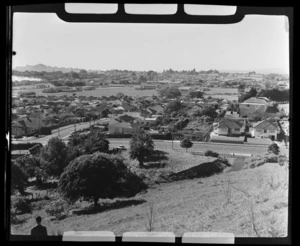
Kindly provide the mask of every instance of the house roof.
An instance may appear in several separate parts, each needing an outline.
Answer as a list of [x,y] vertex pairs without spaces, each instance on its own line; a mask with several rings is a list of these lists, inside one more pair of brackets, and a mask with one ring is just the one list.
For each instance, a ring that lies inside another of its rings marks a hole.
[[266,99],[262,97],[260,98],[252,97],[248,99],[243,102],[244,103],[246,104],[249,103],[263,104],[267,104],[268,101]]
[[271,106],[266,109],[265,113],[275,113],[279,112],[279,109],[275,107]]
[[275,121],[265,120],[263,121],[261,121],[253,125],[253,128],[258,129],[268,129],[277,130],[278,128],[278,126],[276,122]]
[[148,107],[149,110],[156,112],[163,112],[163,110],[164,110],[162,106],[158,105],[154,105],[156,106]]
[[109,126],[124,128],[132,128],[131,124],[128,122],[120,122],[113,119],[109,122]]
[[218,129],[219,128],[240,128],[242,127],[244,123],[244,119],[231,119],[226,118],[222,119],[219,123]]

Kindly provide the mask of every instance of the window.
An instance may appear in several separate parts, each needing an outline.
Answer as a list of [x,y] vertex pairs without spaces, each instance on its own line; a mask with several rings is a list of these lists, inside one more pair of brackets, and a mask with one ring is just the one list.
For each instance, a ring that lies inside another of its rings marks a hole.
[[240,128],[234,128],[235,131],[240,131]]
[[267,129],[264,129],[264,133],[267,133]]

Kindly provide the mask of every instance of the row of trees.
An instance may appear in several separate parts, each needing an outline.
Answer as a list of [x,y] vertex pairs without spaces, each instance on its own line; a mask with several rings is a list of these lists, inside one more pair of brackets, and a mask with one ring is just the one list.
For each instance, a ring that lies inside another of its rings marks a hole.
[[[275,88],[268,90],[262,90],[258,92],[253,86],[248,92],[246,92],[239,97],[237,101],[242,102],[252,97],[266,97],[273,101],[278,102],[285,102],[289,101],[290,97],[290,93],[289,89],[285,90],[280,90],[276,88]],[[238,90],[242,91],[242,88]]]
[[[109,151],[109,141],[101,134],[80,135],[76,133],[71,135],[70,139],[67,145],[58,138],[53,138],[49,140],[48,144],[35,154],[28,157],[18,159],[12,163],[11,174],[12,172],[11,184],[12,190],[17,190],[22,194],[29,178],[35,177],[40,182],[50,177],[59,178],[58,189],[61,195],[71,203],[80,200],[93,201],[94,205],[97,206],[99,198],[130,197],[147,188],[147,186],[140,177],[130,171],[121,156],[113,154]],[[150,136],[140,129],[135,133],[130,141],[130,147],[129,152],[130,158],[138,160],[140,167],[144,167],[144,161],[153,154],[154,144]],[[193,144],[187,137],[181,141],[181,147],[186,148],[191,148]]]
[[[81,199],[89,201],[93,200],[95,207],[99,198],[128,197],[134,195],[147,187],[140,178],[129,170],[120,156],[114,154],[109,149],[109,141],[100,133],[85,135],[81,135],[77,133],[73,133],[70,137],[69,141],[67,145],[58,138],[54,138],[50,139],[47,145],[43,147],[33,155],[17,159],[12,164],[11,174],[12,172],[11,184],[12,190],[17,190],[22,194],[28,182],[28,178],[36,178],[38,183],[42,183],[46,178],[53,177],[59,179],[58,188],[63,197],[72,202]],[[144,131],[138,131],[133,136],[130,142],[130,157],[139,161],[140,167],[144,167],[144,159],[151,155],[154,148],[153,140]]]

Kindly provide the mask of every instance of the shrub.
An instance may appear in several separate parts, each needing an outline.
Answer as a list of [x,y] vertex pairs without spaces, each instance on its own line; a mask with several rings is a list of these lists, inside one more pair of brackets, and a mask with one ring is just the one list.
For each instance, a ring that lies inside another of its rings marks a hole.
[[204,156],[219,157],[219,154],[218,153],[211,150],[207,150],[204,152]]
[[59,199],[50,203],[45,209],[46,213],[51,216],[53,216],[58,219],[62,219],[62,218],[66,217],[66,216],[68,212],[68,204],[65,200],[61,199]]
[[185,138],[180,142],[180,146],[183,148],[186,148],[186,153],[187,151],[187,149],[192,147],[193,145],[193,144],[189,138]]
[[23,214],[27,213],[31,213],[32,212],[31,207],[29,200],[24,198],[25,197],[20,197],[16,198],[16,199],[12,201],[12,207],[15,211],[17,213]]
[[272,143],[272,144],[268,146],[268,152],[273,153],[276,155],[278,155],[280,151],[278,145],[276,143]]
[[265,162],[276,163],[278,162],[278,156],[273,154],[268,154],[270,155],[266,155],[264,158],[264,160]]

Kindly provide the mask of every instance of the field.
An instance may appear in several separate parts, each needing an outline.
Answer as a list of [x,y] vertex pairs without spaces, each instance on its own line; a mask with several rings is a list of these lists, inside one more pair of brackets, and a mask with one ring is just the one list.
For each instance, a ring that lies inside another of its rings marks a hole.
[[[132,96],[150,96],[157,95],[157,91],[155,90],[135,90],[135,88],[131,86],[128,86],[124,87],[102,87],[104,88],[99,87],[94,90],[82,91],[76,92],[76,95],[93,96],[99,97],[104,96],[108,96],[115,95],[118,93],[124,93],[125,95]],[[27,88],[21,91],[25,92],[32,91],[36,92],[37,95],[41,95],[46,96],[51,95],[60,96],[64,95],[73,96],[71,95],[75,92],[69,92],[49,93],[43,93],[42,90],[44,89],[38,89],[33,86],[21,86],[21,88]],[[13,90],[13,95],[17,95],[18,92],[20,87],[14,87]]]
[[[95,90],[76,92],[76,95],[93,96],[99,97],[102,96],[108,96],[115,95],[120,92],[126,95],[131,96],[150,96],[157,95],[157,90],[137,90],[132,86],[126,86],[124,87],[111,87],[113,88],[105,87],[99,87]],[[210,88],[210,91],[205,92],[207,96],[220,97],[227,99],[237,99],[237,88]],[[17,95],[21,88],[26,88],[20,91],[26,92],[33,91],[38,95],[44,95],[42,96],[53,95],[59,96],[66,95],[70,96],[74,93],[72,92],[47,93],[42,92],[43,89],[39,89],[32,85],[24,86],[13,87],[12,95]],[[44,84],[52,87],[54,85],[49,84]],[[223,93],[229,93],[234,95],[227,95]]]
[[23,215],[24,223],[12,226],[12,234],[27,234],[34,225],[34,217],[38,214],[44,218],[43,224],[47,226],[49,234],[55,234],[70,230],[104,230],[112,231],[118,236],[127,231],[147,231],[147,214],[152,206],[154,212],[153,219],[154,219],[153,230],[174,232],[176,236],[182,236],[183,232],[200,231],[227,232],[234,233],[235,237],[283,237],[287,235],[288,198],[286,168],[272,162],[253,169],[247,169],[235,172],[226,172],[206,178],[199,178],[156,185],[152,186],[147,192],[141,193],[130,199],[102,200],[101,208],[97,211],[93,210],[84,210],[84,207],[88,208],[90,204],[83,202],[77,205],[83,213],[72,214],[60,221],[56,220],[51,221],[43,209],[48,202],[43,200],[34,203],[34,207],[39,208],[32,213]]
[[205,92],[206,96],[210,96],[218,98],[222,98],[228,100],[238,100],[238,93],[237,88],[210,88],[210,91],[207,91]]

